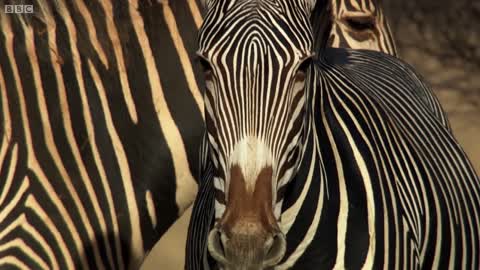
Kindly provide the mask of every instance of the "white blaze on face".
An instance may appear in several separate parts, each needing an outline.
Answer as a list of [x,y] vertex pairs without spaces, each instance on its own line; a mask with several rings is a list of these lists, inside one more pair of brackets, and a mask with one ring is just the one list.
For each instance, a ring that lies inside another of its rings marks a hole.
[[272,155],[270,150],[264,142],[257,138],[252,136],[248,136],[238,142],[235,147],[230,157],[230,162],[231,166],[236,165],[240,167],[245,180],[246,185],[246,189],[253,192],[255,189],[255,183],[261,170],[268,166],[272,166],[273,161]]

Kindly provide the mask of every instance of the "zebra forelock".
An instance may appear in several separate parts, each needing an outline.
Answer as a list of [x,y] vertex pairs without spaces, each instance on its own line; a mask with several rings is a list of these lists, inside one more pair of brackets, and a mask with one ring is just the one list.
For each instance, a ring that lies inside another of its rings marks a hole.
[[[198,52],[206,67],[206,84],[207,90],[205,94],[206,122],[213,162],[217,170],[217,177],[224,180],[225,184],[215,181],[218,190],[225,191],[229,186],[229,170],[236,165],[240,167],[246,183],[254,189],[256,176],[264,167],[272,167],[274,180],[288,181],[288,177],[283,176],[292,174],[300,156],[305,122],[305,109],[307,102],[305,87],[307,61],[312,55],[313,41],[309,19],[310,6],[309,1],[282,1],[276,0],[244,1],[212,1],[208,14],[200,31]],[[276,188],[285,183],[272,183],[272,191],[275,192]]]

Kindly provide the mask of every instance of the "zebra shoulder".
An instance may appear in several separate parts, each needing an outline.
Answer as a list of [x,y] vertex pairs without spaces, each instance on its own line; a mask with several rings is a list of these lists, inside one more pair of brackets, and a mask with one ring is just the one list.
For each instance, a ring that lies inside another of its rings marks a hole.
[[[401,85],[410,92],[418,102],[437,118],[446,129],[451,133],[451,127],[446,114],[428,82],[410,65],[404,61],[396,57],[381,52],[368,50],[359,50],[339,48],[328,48],[324,53],[320,61],[326,65],[342,71],[346,72],[353,77],[368,73],[371,77],[382,78],[389,81],[392,85]],[[396,90],[394,86],[393,90]]]

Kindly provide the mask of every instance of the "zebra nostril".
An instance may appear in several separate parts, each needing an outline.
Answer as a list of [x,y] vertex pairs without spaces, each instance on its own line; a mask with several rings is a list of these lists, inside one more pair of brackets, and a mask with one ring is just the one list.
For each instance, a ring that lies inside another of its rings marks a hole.
[[266,242],[265,250],[266,249],[267,250],[264,262],[263,261],[263,266],[266,267],[270,267],[275,265],[278,264],[283,257],[285,253],[286,249],[286,239],[284,234],[280,232],[275,233],[272,238]]
[[213,228],[210,232],[208,238],[208,249],[212,257],[217,261],[222,264],[227,264],[227,259],[226,259],[224,246],[226,241],[227,241],[226,235],[222,232],[222,230],[215,228]]

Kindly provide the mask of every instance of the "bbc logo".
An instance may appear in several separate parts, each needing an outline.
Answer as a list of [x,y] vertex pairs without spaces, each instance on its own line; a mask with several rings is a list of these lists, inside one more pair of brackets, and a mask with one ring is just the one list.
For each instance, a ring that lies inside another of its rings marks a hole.
[[19,14],[24,13],[33,13],[33,5],[5,5],[5,13],[15,13]]

